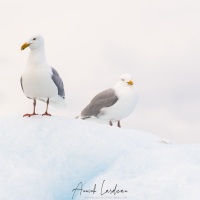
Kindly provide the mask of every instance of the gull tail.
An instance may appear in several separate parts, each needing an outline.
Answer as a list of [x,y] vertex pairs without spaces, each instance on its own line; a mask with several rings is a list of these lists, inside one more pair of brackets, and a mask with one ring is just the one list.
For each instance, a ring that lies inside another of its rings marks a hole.
[[73,118],[78,119],[82,119],[83,120],[91,118],[90,116],[83,116],[79,115]]
[[65,100],[61,97],[58,97],[54,99],[50,99],[50,105],[57,108],[66,108],[66,104]]

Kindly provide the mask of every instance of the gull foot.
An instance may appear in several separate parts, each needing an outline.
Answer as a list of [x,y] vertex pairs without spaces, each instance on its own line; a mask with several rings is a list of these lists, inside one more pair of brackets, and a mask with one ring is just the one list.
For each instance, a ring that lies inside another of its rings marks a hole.
[[33,114],[24,114],[23,117],[30,117],[35,115],[39,115],[35,113],[31,113]]
[[118,121],[117,125],[120,129],[121,127],[120,121]]
[[43,114],[41,115],[44,116],[50,116],[52,115],[46,112]]

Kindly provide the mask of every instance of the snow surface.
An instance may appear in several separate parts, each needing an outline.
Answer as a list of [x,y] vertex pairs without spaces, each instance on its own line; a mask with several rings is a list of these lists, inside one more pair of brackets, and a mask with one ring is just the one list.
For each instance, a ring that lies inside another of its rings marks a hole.
[[[120,129],[116,127],[111,127],[90,122],[72,119],[56,116],[48,117],[36,116],[29,118],[24,118],[20,115],[14,115],[0,118],[0,200],[67,200],[72,199],[73,191],[81,181],[85,190],[92,190],[96,183],[96,193],[89,193],[77,191],[73,199],[101,199],[168,200],[194,200],[199,199],[200,193],[200,144],[193,144],[183,145],[173,144],[166,140],[161,139],[149,133],[135,130]],[[104,179],[103,192],[107,189],[114,190],[116,183],[118,189],[128,191],[127,193],[111,194],[107,194],[101,195],[101,188]]]

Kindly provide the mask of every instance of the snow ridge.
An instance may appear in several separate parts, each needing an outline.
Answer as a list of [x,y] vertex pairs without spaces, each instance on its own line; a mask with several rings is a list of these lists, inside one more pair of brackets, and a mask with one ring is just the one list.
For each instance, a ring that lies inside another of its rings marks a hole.
[[[50,117],[35,116],[30,118],[24,118],[20,115],[15,115],[11,116],[0,118],[0,200],[67,200],[72,199],[73,194],[72,190],[76,188],[81,181],[83,190],[93,190],[96,183],[96,193],[82,192],[80,196],[80,190],[75,191],[74,199],[88,199],[117,198],[135,200],[148,199],[153,200],[160,199],[164,200],[171,199],[198,199],[200,193],[199,189],[200,181],[199,164],[200,144],[180,145],[169,143],[149,133],[136,130],[121,129],[79,120],[56,116]],[[126,190],[129,192],[113,194],[111,191],[101,195],[102,184],[105,179],[103,191],[110,190],[114,190],[117,183],[117,189]]]

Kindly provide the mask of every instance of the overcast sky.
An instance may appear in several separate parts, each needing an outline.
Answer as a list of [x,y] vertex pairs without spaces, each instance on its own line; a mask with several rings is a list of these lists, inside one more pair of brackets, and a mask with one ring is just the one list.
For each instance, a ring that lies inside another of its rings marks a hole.
[[[122,127],[145,130],[177,142],[200,142],[200,39],[200,1],[182,0],[134,0],[82,0],[70,1],[66,0],[48,1],[37,0],[33,1],[22,0],[14,1],[0,1],[0,21],[1,27],[0,36],[0,110],[2,115],[17,113],[23,114],[32,111],[32,102],[25,97],[21,90],[19,79],[25,67],[29,49],[21,52],[20,47],[27,39],[36,33],[42,34],[45,39],[46,54],[49,64],[56,68],[64,81],[68,108],[61,112],[51,108],[52,113],[65,115],[72,118],[81,112],[81,111],[97,93],[114,85],[119,76],[124,73],[131,73],[135,83],[140,91],[140,101],[135,111],[126,119],[122,120]],[[38,107],[38,112],[42,113],[45,109],[45,105],[41,103]]]

